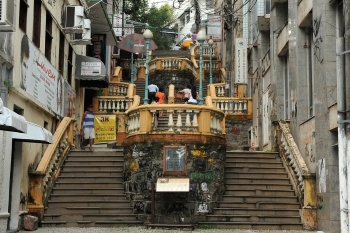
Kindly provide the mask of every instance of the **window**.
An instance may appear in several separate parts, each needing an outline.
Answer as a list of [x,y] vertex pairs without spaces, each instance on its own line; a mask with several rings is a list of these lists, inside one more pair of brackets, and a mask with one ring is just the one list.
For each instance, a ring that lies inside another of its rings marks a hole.
[[51,57],[52,41],[52,18],[48,11],[47,10],[46,17],[46,26],[45,43],[45,55],[48,60],[51,61]]
[[284,87],[284,117],[285,119],[289,119],[290,118],[289,111],[289,82],[288,65],[288,57],[286,56],[287,57],[283,57],[283,69]]
[[64,55],[65,47],[64,49],[65,45],[65,38],[63,33],[61,31],[60,35],[59,48],[59,70],[60,74],[64,75],[63,74],[64,64]]
[[41,1],[34,1],[34,9],[33,26],[33,42],[39,49],[40,47],[40,39],[41,21]]
[[72,77],[73,61],[73,50],[71,46],[69,46],[68,61],[68,72],[67,76],[68,75],[67,79],[69,84],[72,85]]
[[21,0],[20,3],[19,9],[20,13],[19,22],[19,27],[22,31],[26,33],[27,17],[27,11],[28,5],[26,1],[27,0]]
[[310,29],[307,35],[308,42],[307,53],[307,78],[308,98],[308,109],[309,109],[308,113],[308,117],[310,118],[314,116],[314,71],[313,73],[314,65],[314,51],[313,34],[311,29]]

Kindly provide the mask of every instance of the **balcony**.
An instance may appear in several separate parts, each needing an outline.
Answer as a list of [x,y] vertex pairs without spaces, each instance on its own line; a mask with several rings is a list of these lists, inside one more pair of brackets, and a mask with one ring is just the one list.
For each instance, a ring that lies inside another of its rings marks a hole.
[[270,30],[270,14],[266,14],[263,16],[258,16],[258,23],[259,31],[266,32]]
[[271,0],[271,9],[273,9],[274,8],[276,4],[285,3],[289,2],[287,1],[289,0]]
[[280,56],[285,56],[288,52],[289,35],[288,22],[286,24],[279,34],[277,38],[277,55]]
[[308,27],[312,25],[312,17],[313,1],[311,0],[301,0],[298,6],[298,26],[301,27]]

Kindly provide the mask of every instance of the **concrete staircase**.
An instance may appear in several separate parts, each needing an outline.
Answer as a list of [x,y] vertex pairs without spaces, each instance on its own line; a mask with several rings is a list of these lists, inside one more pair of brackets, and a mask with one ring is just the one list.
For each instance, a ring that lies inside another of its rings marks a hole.
[[225,192],[222,199],[214,209],[213,213],[207,216],[206,222],[200,222],[199,227],[204,228],[211,227],[215,228],[238,229],[258,229],[281,230],[303,230],[300,214],[301,206],[290,182],[290,180],[281,160],[278,153],[250,152],[227,152],[226,156],[225,179]]
[[100,227],[138,225],[142,225],[144,221],[139,221],[131,208],[129,200],[126,199],[124,192],[123,179],[123,153],[122,149],[116,149],[100,148],[93,152],[87,151],[71,151],[66,160],[62,168],[59,176],[46,208],[42,224],[44,226],[81,227]]

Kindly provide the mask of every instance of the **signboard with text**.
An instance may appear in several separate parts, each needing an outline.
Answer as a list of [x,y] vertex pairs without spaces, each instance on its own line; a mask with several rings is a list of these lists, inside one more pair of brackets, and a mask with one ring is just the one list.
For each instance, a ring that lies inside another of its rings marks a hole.
[[219,15],[208,15],[207,34],[207,38],[211,39],[215,42],[221,42],[222,40],[222,17]]
[[107,142],[116,141],[116,116],[114,115],[95,115],[94,119],[95,135],[95,143]]
[[34,44],[29,40],[27,36],[23,34],[21,44],[21,52],[20,83],[20,87],[25,91],[36,99],[40,103],[44,105],[49,109],[59,115],[62,115],[62,103],[59,95],[61,94],[62,90],[62,79],[59,73],[51,63],[46,58]]
[[247,84],[247,71],[248,73],[247,66],[248,66],[247,61],[247,40],[244,38],[236,38],[235,49],[235,83],[238,84]]

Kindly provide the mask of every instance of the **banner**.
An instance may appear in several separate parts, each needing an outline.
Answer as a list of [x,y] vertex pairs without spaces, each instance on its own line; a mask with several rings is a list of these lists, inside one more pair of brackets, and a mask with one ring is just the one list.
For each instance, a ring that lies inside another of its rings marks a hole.
[[49,109],[59,115],[62,115],[62,101],[60,100],[62,84],[61,78],[62,78],[58,71],[55,68],[32,42],[28,38],[25,34],[22,34],[21,47],[21,54],[20,81],[20,87],[25,91],[36,99],[40,103],[44,105]]
[[94,142],[97,143],[105,142],[116,141],[116,116],[114,115],[95,115],[94,120],[95,134],[95,138]]
[[207,27],[207,38],[211,39],[215,42],[221,42],[222,40],[222,16],[218,15],[208,15],[207,18],[208,22]]
[[248,70],[247,57],[247,40],[244,38],[236,38],[235,51],[235,83],[238,84],[247,84],[247,74]]

